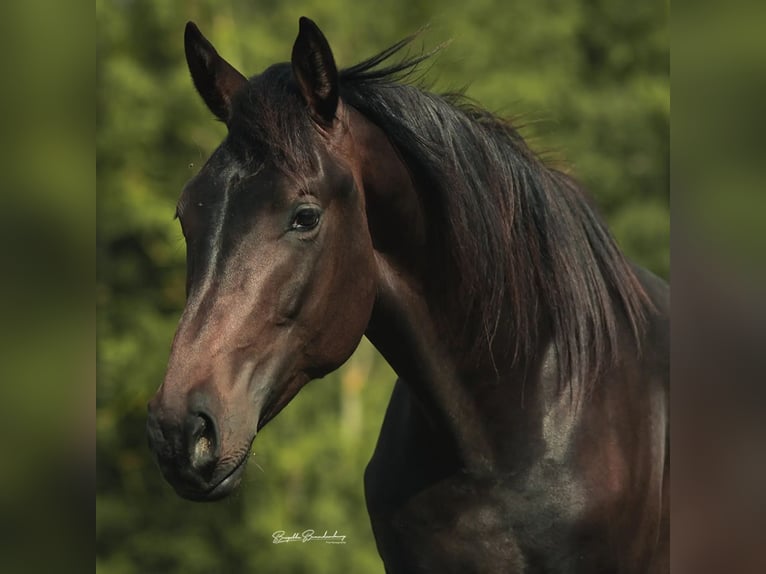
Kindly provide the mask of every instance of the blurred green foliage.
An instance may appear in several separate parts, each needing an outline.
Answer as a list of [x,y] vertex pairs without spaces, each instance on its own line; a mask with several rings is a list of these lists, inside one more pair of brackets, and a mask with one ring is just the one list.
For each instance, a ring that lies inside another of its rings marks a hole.
[[0,368],[0,434],[18,439],[13,447],[7,448],[0,472],[0,513],[6,526],[0,539],[3,572],[44,572],[52,555],[56,557],[58,572],[69,572],[67,562],[77,560],[82,540],[76,530],[85,522],[73,514],[83,509],[93,470],[95,379],[93,368],[94,311],[91,298],[94,277],[95,181],[92,158],[92,112],[95,95],[92,48],[94,37],[84,23],[88,14],[76,3],[68,3],[63,14],[45,0],[0,4],[0,126]]
[[[667,0],[638,3],[626,0],[545,0],[511,4],[497,0],[392,1],[385,4],[342,0],[262,0],[257,2],[198,0],[97,0],[97,130],[98,238],[97,571],[106,574],[141,572],[382,572],[365,510],[362,479],[395,377],[366,341],[342,370],[310,385],[258,436],[244,484],[234,496],[219,503],[202,505],[178,499],[152,462],[144,439],[145,405],[161,381],[174,329],[184,303],[184,245],[178,224],[172,218],[179,191],[225,135],[225,127],[214,121],[193,90],[183,57],[184,22],[194,20],[226,59],[248,76],[289,57],[300,15],[312,17],[328,36],[340,66],[351,65],[430,22],[431,30],[422,37],[425,49],[450,38],[454,41],[433,63],[427,78],[437,90],[462,88],[485,107],[515,118],[535,149],[574,172],[592,192],[622,246],[633,259],[667,278],[669,271],[669,82]],[[301,531],[308,528],[345,534],[347,545],[271,544],[274,530]]]

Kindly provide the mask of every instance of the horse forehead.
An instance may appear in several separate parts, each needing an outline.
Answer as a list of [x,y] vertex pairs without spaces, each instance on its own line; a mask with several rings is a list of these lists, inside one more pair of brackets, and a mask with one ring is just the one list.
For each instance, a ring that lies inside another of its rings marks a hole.
[[354,162],[352,157],[322,140],[317,141],[307,135],[306,139],[312,142],[303,149],[312,157],[308,158],[293,157],[282,161],[273,154],[273,146],[245,141],[235,137],[228,137],[213,153],[198,174],[187,183],[181,196],[190,199],[210,199],[215,202],[241,180],[249,179],[249,193],[265,198],[292,188],[299,193],[307,192],[322,195],[333,190],[352,176]]
[[260,170],[264,162],[259,160],[253,152],[227,138],[213,153],[203,168],[200,173],[213,182],[220,184],[228,184],[233,180],[241,179]]
[[183,195],[202,200],[207,199],[216,204],[221,204],[220,200],[242,182],[247,182],[248,195],[269,196],[276,194],[290,182],[291,178],[277,168],[275,164],[266,157],[260,157],[256,154],[240,150],[234,151],[227,149],[219,148],[210,158],[197,175],[186,184]]
[[209,158],[197,174],[192,177],[184,186],[181,193],[181,201],[200,198],[210,193],[218,192],[225,188],[231,180],[242,176],[245,167],[229,153],[218,148]]

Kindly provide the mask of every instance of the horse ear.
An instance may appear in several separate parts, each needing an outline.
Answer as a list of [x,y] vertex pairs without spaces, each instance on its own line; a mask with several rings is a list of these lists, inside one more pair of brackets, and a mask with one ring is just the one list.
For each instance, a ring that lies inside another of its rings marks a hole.
[[337,110],[339,99],[339,86],[338,73],[330,47],[324,35],[313,21],[305,17],[301,17],[299,21],[299,32],[292,50],[292,70],[302,94],[314,116],[327,123],[331,123]]
[[185,29],[185,50],[187,62],[195,87],[211,111],[221,120],[228,123],[231,116],[231,104],[233,96],[242,89],[247,82],[247,78],[239,72],[221,57],[210,42],[205,38],[193,22],[188,22]]

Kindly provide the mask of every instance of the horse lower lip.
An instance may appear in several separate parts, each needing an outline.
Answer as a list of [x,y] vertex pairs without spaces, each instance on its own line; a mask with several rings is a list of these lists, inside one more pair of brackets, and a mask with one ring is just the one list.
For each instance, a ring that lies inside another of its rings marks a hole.
[[199,502],[210,502],[222,499],[231,493],[239,484],[246,465],[247,457],[246,455],[235,468],[217,484],[205,492],[181,490],[177,490],[178,494],[187,499]]
[[242,475],[246,466],[247,456],[245,456],[233,470],[222,480],[210,490],[206,494],[207,497],[213,497],[216,499],[228,495],[239,484]]
[[239,484],[245,467],[244,460],[236,469],[213,488],[205,494],[206,500],[216,500],[224,497],[231,493]]

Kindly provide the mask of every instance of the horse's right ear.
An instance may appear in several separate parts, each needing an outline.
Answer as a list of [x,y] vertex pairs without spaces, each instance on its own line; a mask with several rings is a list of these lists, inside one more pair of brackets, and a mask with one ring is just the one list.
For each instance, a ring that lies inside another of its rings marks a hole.
[[202,34],[193,22],[188,22],[185,29],[185,50],[187,62],[195,87],[211,111],[221,120],[226,123],[231,119],[231,105],[233,97],[247,84],[247,78],[239,72],[219,55],[213,46]]

